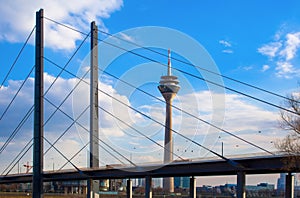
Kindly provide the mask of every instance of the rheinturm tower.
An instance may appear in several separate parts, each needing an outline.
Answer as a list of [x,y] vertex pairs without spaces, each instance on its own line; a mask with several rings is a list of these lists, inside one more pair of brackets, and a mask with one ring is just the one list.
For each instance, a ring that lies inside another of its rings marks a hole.
[[[164,155],[164,163],[171,163],[173,160],[173,150],[172,129],[172,103],[173,99],[176,95],[180,88],[178,78],[177,76],[173,76],[171,72],[171,57],[170,48],[168,51],[168,72],[166,76],[161,76],[160,84],[158,87],[159,90],[163,96],[166,102],[166,111],[165,126]],[[163,178],[163,189],[166,191],[170,192],[174,192],[174,179],[173,177]]]

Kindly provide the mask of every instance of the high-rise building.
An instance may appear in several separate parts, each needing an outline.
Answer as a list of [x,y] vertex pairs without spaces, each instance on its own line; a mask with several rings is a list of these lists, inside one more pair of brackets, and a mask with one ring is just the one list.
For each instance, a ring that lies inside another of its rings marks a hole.
[[282,191],[286,190],[285,189],[285,183],[286,177],[286,173],[280,173],[280,178],[277,179],[277,190]]
[[190,184],[190,177],[174,177],[174,186],[175,188],[179,188],[184,189],[189,188]]
[[[180,88],[179,84],[178,77],[172,75],[171,70],[171,59],[170,48],[168,51],[168,74],[165,76],[161,76],[160,84],[158,87],[159,90],[163,96],[166,102],[166,110],[165,131],[164,152],[164,162],[165,164],[170,163],[173,161],[173,150],[172,129],[172,103],[173,99],[176,95]],[[166,191],[170,192],[174,192],[174,179],[173,177],[163,178],[163,189]]]
[[[280,191],[284,191],[285,189],[286,177],[287,173],[280,173],[280,177],[277,180],[277,190]],[[299,187],[300,185],[300,174],[298,173],[293,174],[294,176],[294,185],[295,187]]]

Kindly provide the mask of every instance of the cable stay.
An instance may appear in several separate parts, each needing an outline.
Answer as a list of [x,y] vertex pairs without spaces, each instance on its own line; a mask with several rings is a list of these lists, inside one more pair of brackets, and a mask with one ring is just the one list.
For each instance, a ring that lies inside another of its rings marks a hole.
[[[55,110],[50,116],[44,124],[43,126],[45,126],[48,122],[54,115],[57,111],[58,110],[60,110],[60,108],[73,92],[78,86],[79,85],[81,81],[78,81],[71,91],[68,94],[60,104],[58,107],[54,107],[56,108]],[[61,136],[56,140],[54,144],[61,138],[74,123],[76,123],[79,118],[79,117],[74,121],[73,122],[63,134],[61,134]],[[87,70],[83,76],[82,76],[80,80],[84,79],[87,74],[88,74],[90,70],[91,69]],[[49,100],[44,97],[44,99],[52,105],[54,104],[49,101]],[[82,114],[87,110],[89,106],[85,109],[85,110],[80,116],[80,118]],[[64,70],[62,69],[60,73],[61,74]],[[50,86],[47,91],[52,87]],[[49,148],[46,152],[49,152],[47,151],[51,148]],[[54,83],[53,81],[52,86]],[[65,67],[64,68],[65,70]],[[45,97],[45,94],[44,95]]]
[[[33,112],[33,107],[35,106],[32,106],[28,111],[26,114],[15,129],[1,148],[0,150],[0,154],[1,154],[19,131],[24,124],[31,115]],[[4,78],[0,86],[0,90],[1,89],[9,76],[20,57],[23,51],[28,43],[36,27],[37,26],[34,26],[23,45],[14,61],[5,77]],[[0,118],[1,121],[2,119],[19,93],[23,86],[30,76],[35,66],[33,66],[29,73],[24,80],[16,93],[2,114]],[[21,151],[7,167],[3,172],[2,175],[5,173],[12,164],[21,154],[30,143],[33,140],[31,139],[25,146]],[[27,153],[32,146],[32,143],[31,145],[23,154],[20,158],[12,167],[6,174],[7,176],[10,172],[24,155]]]
[[[83,114],[84,116],[84,113],[88,110],[90,106],[88,105],[80,114],[65,130],[52,144],[54,145],[63,137],[76,122],[80,119]],[[52,147],[51,145],[44,153],[45,156]]]
[[[203,78],[190,73],[182,70],[175,67],[172,67],[172,69],[180,72],[195,78],[209,83],[217,86],[231,91],[237,93],[255,100],[263,103],[277,108],[293,114],[298,115],[298,113],[286,108],[280,106],[266,101],[242,92],[225,86]],[[143,55],[137,53],[132,51],[126,51],[127,50],[126,49],[113,44],[108,43],[104,41],[101,41],[110,45],[118,48],[124,50],[127,52],[135,55],[150,61],[156,63],[165,67],[168,67],[168,65]]]
[[86,33],[72,27],[59,22],[44,16],[44,20],[45,19],[52,22],[57,24],[66,28],[74,31],[83,35],[86,35],[87,37],[88,33]]
[[[257,145],[246,140],[223,129],[209,122],[199,118],[192,114],[187,112],[188,114],[189,115],[211,126],[228,134],[240,140],[257,148],[263,151],[273,155],[273,153]],[[143,113],[137,110],[130,106],[129,106],[121,101],[117,101],[124,105],[139,113],[143,114]],[[65,71],[74,77],[80,80],[80,78],[76,76],[76,75],[69,71],[65,69]],[[119,100],[117,99],[103,91],[99,89],[99,91],[112,98],[115,100]],[[59,65],[48,59],[45,59],[50,62],[56,66],[60,68],[61,68]],[[183,112],[185,111],[177,107],[173,106],[175,108]],[[148,117],[148,119],[152,119],[152,118],[145,114],[143,115],[146,117]],[[89,82],[87,82],[83,80],[80,81],[82,81],[86,84],[89,85]],[[158,97],[153,96],[156,98]],[[160,100],[162,101],[161,98]]]
[[[90,33],[89,34],[88,33],[86,37],[85,37],[77,48],[69,59],[66,63],[63,68],[66,68],[74,57],[85,42],[88,37],[89,37]],[[48,88],[44,94],[44,96],[47,94],[52,87],[63,72],[63,70],[62,68],[60,72],[55,79]]]
[[[12,170],[20,161],[28,152],[31,148],[33,145],[33,137],[23,148],[18,154],[6,168],[1,174],[2,175],[3,175],[7,176]],[[5,174],[5,172],[9,169],[9,171]],[[10,167],[11,167],[10,170],[9,167]]]
[[27,44],[33,33],[36,27],[35,25],[32,30],[29,35],[28,35],[26,40],[23,45],[14,61],[5,77],[4,78],[0,86],[0,90],[2,88],[4,84],[11,72],[18,60]]
[[[215,152],[214,152],[202,145],[189,138],[174,130],[169,128],[165,125],[142,112],[136,109],[129,105],[128,105],[120,100],[114,97],[100,89],[98,89],[100,92],[115,100],[121,104],[136,112],[145,117],[166,128],[171,130],[171,131],[192,142],[208,151],[209,151],[215,154]],[[247,143],[268,153],[270,154],[274,154],[265,149],[254,144],[250,142],[239,137],[240,140],[242,140]],[[205,123],[208,123],[206,124],[210,123],[206,121]]]
[[33,112],[34,110],[34,106],[31,106],[31,107],[27,112],[23,118],[19,123],[12,133],[10,135],[4,144],[1,146],[0,151],[0,156],[1,154],[6,148],[16,135],[20,130],[22,127],[26,122]]
[[[52,113],[48,118],[44,124],[42,125],[44,126],[48,123],[55,114],[57,111],[65,102],[71,95],[73,93],[80,83],[80,81],[78,81],[74,87],[72,89],[58,106]],[[89,72],[90,70],[91,69],[87,70],[83,76],[82,75],[81,79],[84,79]],[[45,96],[46,95],[42,96],[45,97]]]
[[[244,85],[263,92],[273,95],[280,98],[298,103],[300,103],[300,101],[297,101],[287,97],[265,89],[254,85],[252,85],[249,83],[244,82],[240,80],[235,79],[231,77],[212,71],[203,67],[195,65],[191,63],[177,58],[172,56],[171,59],[184,64],[190,66],[194,67],[206,72],[219,76],[234,82]],[[145,47],[139,44],[132,41],[121,38],[117,36],[101,30],[98,30],[100,33],[113,37],[117,39],[128,43],[151,52],[158,54],[164,57],[169,58],[167,54],[157,51],[148,47]]]
[[[56,108],[55,110],[50,116],[44,124],[43,126],[45,126],[48,122],[60,108],[69,97],[74,91],[77,88],[81,81],[78,81],[76,84],[64,99],[59,105],[60,106],[54,107]],[[90,106],[87,106],[84,110],[70,125],[53,143],[52,145],[55,145],[72,126],[76,123],[77,123],[81,116],[88,110]],[[87,74],[89,73],[90,69],[85,72],[85,74],[80,78],[83,79],[84,79]],[[44,154],[45,155],[52,147],[52,146],[48,148]],[[111,155],[113,155],[110,152],[108,153]],[[49,102],[48,98],[47,100],[46,98],[47,102]],[[100,146],[102,147],[101,144]],[[117,157],[116,159],[118,159]]]
[[[99,89],[97,90],[116,100],[124,105],[125,105],[135,111],[148,118],[150,118],[150,117],[135,109],[130,106],[129,106],[121,101],[118,101],[118,99],[117,99],[103,91]],[[83,82],[87,84],[88,86],[89,84],[89,82],[87,82],[81,78],[78,77],[71,72],[67,71],[69,70],[64,69],[66,72]],[[44,59],[59,67],[60,69],[61,67],[47,58]],[[54,106],[55,106],[52,102],[45,98],[45,100],[46,100]],[[98,108],[100,108],[111,115],[111,113],[107,111],[100,107]],[[158,123],[163,126],[164,126],[166,125],[162,124],[159,122],[155,120]],[[123,122],[125,121],[119,120]],[[61,109],[58,110],[62,111]],[[178,156],[177,154],[174,155]],[[183,160],[185,159],[180,158]],[[131,127],[131,128],[135,129],[132,127]]]
[[[83,147],[70,158],[70,162],[71,161],[84,149],[89,145],[89,142],[87,142]],[[59,171],[63,169],[69,162],[68,161],[62,165],[57,171]]]
[[[297,113],[288,109],[272,103],[244,93],[236,90],[216,83],[190,73],[177,68],[171,67],[175,70],[188,75],[195,78],[202,80],[211,84],[213,84],[220,87],[242,95],[248,97],[252,99],[274,107],[288,112],[293,114],[298,115]],[[148,57],[149,56],[142,55],[138,53],[131,51],[128,50],[115,44],[113,44],[98,38],[98,41],[102,42],[114,47],[122,50],[129,53],[142,58],[161,65],[167,67],[169,67],[167,65],[158,61]],[[227,79],[232,80],[234,81],[258,90],[283,98],[287,100],[292,100],[288,98],[264,89],[243,82],[229,77],[218,74],[209,70],[206,71],[216,75],[219,75]],[[49,18],[45,18],[57,24],[74,31],[80,33],[84,35],[88,35],[87,34],[76,29],[56,21]],[[143,47],[137,44],[135,45],[138,46],[153,52],[157,51],[147,48]],[[199,68],[200,69],[205,70],[204,68],[197,66],[194,65],[189,63],[188,65]],[[179,61],[185,64],[187,63],[185,61],[181,61],[178,59],[171,58],[177,61]],[[157,52],[159,55],[163,53]],[[293,101],[296,102],[298,101]]]
[[[99,141],[106,145],[108,147],[123,158],[127,161],[134,166],[136,166],[133,162],[126,157],[115,149],[109,145],[104,141],[99,138],[100,137],[92,136],[94,137]],[[90,134],[89,130],[84,126],[80,123],[78,122],[74,122],[77,124],[89,134]],[[64,114],[66,116],[73,121],[75,120],[61,109],[59,108],[58,110]],[[57,108],[57,106],[51,102],[51,101],[46,98],[44,98],[47,102],[56,108]],[[86,81],[81,80],[84,82]]]
[[299,115],[298,113],[286,108],[280,106],[264,100],[258,98],[250,95],[248,94],[242,93],[244,92],[238,91],[236,90],[223,85],[221,85],[212,81],[204,79],[205,78],[200,77],[190,73],[184,71],[173,67],[173,69],[174,69],[181,72],[186,74],[195,78],[197,78],[204,81],[217,86],[239,94],[255,100],[263,103],[277,108],[293,114],[298,115]]
[[[62,105],[76,88],[80,83],[82,79],[84,79],[87,74],[90,70],[87,70],[85,74],[84,74],[73,88],[65,98],[55,110],[50,116],[46,122],[45,121],[44,127],[48,122]],[[58,142],[59,138],[60,140],[64,134],[70,129],[73,124],[77,122],[77,121],[86,111],[89,107],[89,105],[79,116],[76,120],[74,120],[68,128],[54,141],[53,145]],[[148,139],[161,147],[165,149],[163,146],[158,143],[147,136],[143,134],[142,133],[131,126],[130,126],[125,122],[116,117],[115,118],[119,120],[134,130]],[[111,113],[100,107],[98,108],[100,108],[112,116],[114,116]],[[178,154],[172,153],[175,155],[183,160],[185,160],[184,159],[177,155]],[[45,155],[51,148],[51,147],[43,154]],[[48,98],[47,101],[49,101]],[[170,152],[169,150],[168,152]]]
[[12,104],[18,95],[25,84],[29,78],[31,74],[32,73],[34,68],[36,67],[34,66],[33,66],[30,71],[26,77],[26,79],[24,80],[19,88],[15,94],[6,108],[3,112],[0,118],[1,121],[2,119],[6,113],[9,109]]
[[[190,138],[187,137],[173,129],[168,128],[165,124],[163,124],[160,122],[156,120],[142,112],[132,107],[131,106],[126,104],[120,100],[103,91],[99,89],[98,89],[100,92],[110,97],[123,105],[124,105],[130,109],[149,119],[175,133],[187,140],[197,145],[215,155],[223,159],[228,162],[235,167],[239,167],[242,168],[241,166],[232,160],[221,155],[206,147],[195,141]],[[266,149],[261,148],[264,150]]]
[[[20,123],[19,124],[17,128],[15,129],[6,142],[1,148],[0,151],[0,155],[3,151],[12,140],[18,132],[28,118],[33,112],[34,104],[31,108],[30,113],[30,115],[28,115],[29,111],[27,113]],[[18,90],[9,104],[6,108],[2,115],[1,114],[0,120],[3,118],[6,113],[17,96],[27,80],[30,76],[32,72],[35,67],[35,65],[34,65],[24,81],[22,83]],[[75,55],[79,50],[88,37],[89,33],[83,40],[72,55],[64,66],[65,69],[71,61]],[[48,88],[45,92],[44,95],[45,96],[49,91],[55,83],[61,74],[62,74],[63,70],[62,69],[58,75],[57,75],[55,79]],[[28,41],[30,37],[28,37],[27,41]],[[33,32],[35,28],[34,28],[31,33]],[[47,123],[49,120],[48,118]],[[53,117],[53,114],[52,115]],[[24,120],[25,118],[25,121]]]
[[[78,123],[78,118],[79,120],[81,116],[88,110],[90,106],[88,105],[81,113],[70,125],[50,146],[44,153],[45,156],[48,152],[63,136],[75,123]],[[121,160],[112,153],[103,147],[104,146],[99,145],[102,149],[106,151],[108,154],[112,156],[123,164],[124,164]],[[89,145],[90,142],[86,143],[84,147],[81,148],[77,153],[73,155],[70,159],[71,160],[77,156],[87,145]],[[67,161],[59,170],[60,170],[65,167],[68,163]]]
[[[125,163],[119,159],[119,158],[109,151],[103,147],[104,146],[99,145],[102,149],[108,153],[116,159],[121,163],[124,165],[125,165]],[[70,158],[70,160],[74,159],[82,150],[88,146],[90,142],[87,142],[81,149]],[[59,171],[63,169],[68,163],[67,161],[66,163],[61,166],[58,170]]]
[[[171,130],[171,131],[186,139],[210,152],[214,154],[219,157],[220,157],[228,162],[229,162],[229,164],[233,165],[236,167],[240,166],[236,164],[231,160],[211,150],[195,141],[187,137],[176,131],[172,129]],[[129,108],[147,118],[164,127],[166,127],[165,125],[147,115],[132,107],[128,105],[114,97],[98,88],[98,92],[99,91],[104,94],[120,103],[125,106]],[[79,80],[81,79],[71,72],[65,69],[66,73],[67,72]],[[52,63],[58,67],[61,68],[61,67],[52,61],[48,59],[45,59],[48,61]],[[270,152],[264,149],[253,144],[257,148],[259,148],[266,152],[270,153]],[[89,83],[83,80],[81,80],[83,82],[89,85]]]
[[[80,83],[83,82],[89,85],[90,84],[83,79],[89,71],[86,72],[84,76],[80,78],[67,70],[66,68],[87,39],[91,35],[75,29],[46,17],[43,17],[46,19],[60,25],[77,32],[86,36],[79,46],[72,55],[64,66],[63,68],[46,57],[42,57],[62,70],[60,72],[44,94],[44,100],[56,108],[52,114],[44,124],[44,127],[58,110],[72,120],[72,124],[52,143],[43,137],[51,146],[44,154],[46,154],[53,147],[63,158],[67,160],[66,164],[70,163],[77,171],[84,174],[72,161],[89,143],[85,144],[70,160],[60,151],[54,146],[74,124],[77,124],[87,132],[90,133],[88,129],[77,121],[89,107],[89,105],[75,120],[61,109],[62,105],[73,92]],[[64,99],[58,107],[45,97],[45,96],[55,83],[58,78],[64,71],[78,79],[79,81]],[[172,68],[177,71],[195,78],[217,86],[244,96],[263,103],[294,114],[298,115],[297,113],[289,109],[284,108],[272,103],[234,89],[203,78],[175,67]],[[172,59],[179,62],[227,79],[241,84],[290,101],[297,102],[288,98],[262,88],[229,77],[192,64],[176,58],[172,58]],[[198,120],[232,136],[244,142],[268,153],[274,155],[273,153],[232,133],[217,126],[196,116],[173,105],[171,106]],[[228,158],[225,157],[184,135],[172,129],[169,129],[174,133],[208,151],[226,161],[234,167],[242,168],[241,165]],[[0,149],[0,154],[1,154],[33,112],[34,105],[32,106],[23,118],[17,127],[12,133],[4,144]],[[167,126],[129,105],[98,88],[100,92],[115,100],[121,104],[145,117],[150,120],[166,128]],[[6,174],[6,176],[25,155],[33,145],[29,146],[32,141],[32,138],[14,159],[12,163],[4,169],[3,175],[11,166],[11,169]],[[131,51],[111,43],[98,39],[99,41],[115,47],[119,49],[163,66],[167,67],[169,66],[165,64],[141,54]],[[0,86],[1,89],[14,67],[33,33],[36,27],[34,27],[10,68]],[[99,108],[135,131],[157,145],[165,149],[164,147],[154,140],[144,134],[116,116],[101,107],[97,107]],[[2,114],[0,120],[2,119],[26,82],[30,76],[35,66],[34,65],[30,72],[27,76],[10,102],[8,106]],[[115,76],[103,70],[107,74],[140,91],[160,101],[166,103],[163,100],[127,82],[122,80]],[[121,153],[109,145],[98,137],[95,137],[106,146],[123,158],[132,165],[137,166],[135,164]],[[166,55],[155,50],[142,46],[138,44],[115,36],[108,33],[104,33],[106,34],[125,41],[152,52],[165,56]],[[101,146],[104,150],[124,164],[120,159],[103,147]],[[183,160],[185,160],[173,152],[172,153]],[[19,159],[12,167],[12,165],[19,157]],[[99,32],[103,33],[105,32],[101,31]]]
[[169,150],[162,145],[157,142],[151,138],[147,136],[135,128],[130,125],[126,122],[122,120],[118,117],[114,115],[110,112],[103,108],[99,106],[97,107],[100,109],[111,116],[112,117],[116,119],[124,124],[128,127],[135,131],[136,132],[152,142],[165,150],[170,153],[174,155],[184,161],[185,159],[182,158],[182,157],[175,153]]
[[[172,69],[180,72],[195,78],[209,83],[220,87],[231,91],[239,94],[250,98],[268,105],[272,106],[290,113],[294,114],[298,116],[298,113],[286,108],[280,106],[266,101],[242,92],[225,86],[203,78],[190,73],[177,68],[176,67],[172,67]],[[105,41],[98,39],[100,41],[107,44],[117,48],[134,55],[138,56],[142,58],[158,64],[168,68],[168,65],[148,57],[132,51],[128,51],[127,49],[120,47],[114,44],[109,43]]]
[[81,170],[71,161],[58,149],[45,137],[42,138],[55,149],[66,161],[67,159],[67,162],[71,164],[80,174],[84,174],[85,173]]
[[[3,151],[13,139],[19,131],[23,125],[27,120],[33,112],[34,108],[34,106],[33,105],[23,118],[16,128],[9,137],[5,143],[0,149],[0,155]],[[26,82],[30,76],[35,67],[34,65],[24,81],[22,83],[18,90],[1,116],[0,119],[1,120],[4,116],[15,99]],[[66,68],[75,55],[79,50],[88,37],[89,34],[88,34],[78,47],[70,58],[65,65],[64,68]],[[61,71],[57,76],[50,86],[48,88],[44,94],[44,95],[48,93],[51,88],[59,77],[63,71],[62,69]],[[30,37],[34,31],[35,27],[34,27],[30,35],[27,39],[26,42],[27,43]],[[25,46],[25,44],[24,43],[23,47],[19,53],[18,58]],[[10,70],[11,71],[13,66],[14,66],[17,61],[16,59]],[[4,79],[3,83],[4,83],[6,79]],[[7,74],[7,78],[8,76],[10,74]]]
[[[172,104],[171,105],[172,107],[202,122],[214,128],[219,130],[236,138],[244,142],[260,149],[270,154],[274,155],[273,153],[265,149],[238,136],[226,130],[200,118],[200,117],[194,115]],[[108,72],[104,71],[100,68],[98,69],[102,71],[102,72],[114,78],[131,87],[153,98],[163,103],[165,103],[165,101],[164,100],[149,93],[140,88],[133,85],[123,80]]]

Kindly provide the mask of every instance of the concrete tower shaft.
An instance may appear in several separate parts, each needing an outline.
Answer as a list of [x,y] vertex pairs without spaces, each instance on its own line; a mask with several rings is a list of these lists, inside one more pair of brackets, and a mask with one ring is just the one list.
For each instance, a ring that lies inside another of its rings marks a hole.
[[[172,129],[172,103],[173,99],[176,95],[180,88],[178,79],[176,76],[172,76],[171,69],[171,60],[170,55],[171,57],[170,50],[168,52],[168,75],[164,76],[161,76],[160,84],[158,87],[159,90],[163,96],[166,102],[166,108],[165,129],[165,134],[164,149],[165,147],[164,154],[164,163],[171,163],[173,160],[173,150]],[[163,183],[163,189],[170,192],[174,192],[174,179],[175,178],[172,177],[168,178],[164,178]]]

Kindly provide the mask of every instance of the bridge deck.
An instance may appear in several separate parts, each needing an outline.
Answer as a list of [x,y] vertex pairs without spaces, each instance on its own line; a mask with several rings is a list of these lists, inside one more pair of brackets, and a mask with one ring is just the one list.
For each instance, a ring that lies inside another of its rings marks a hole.
[[[271,173],[294,172],[299,172],[300,167],[296,167],[291,170],[286,167],[284,161],[289,159],[289,156],[279,155],[271,156],[267,156],[247,157],[230,159],[242,166],[243,167],[236,167],[221,159],[202,160],[192,161],[179,161],[169,164],[154,164],[135,166],[108,165],[104,167],[89,169],[81,169],[80,171],[74,170],[67,170],[43,172],[44,181],[63,180],[85,180],[89,178],[97,179],[130,178],[141,178],[146,176],[157,177],[180,176],[205,176],[228,175],[234,175],[243,170],[247,174],[266,174]],[[32,182],[32,173],[28,174],[20,174],[16,175],[0,176],[0,183],[28,182]]]

